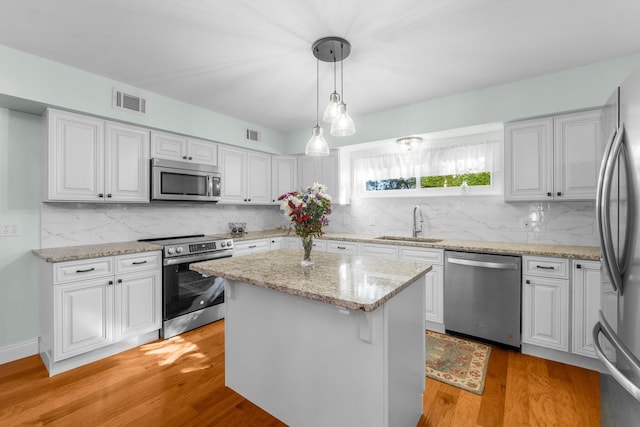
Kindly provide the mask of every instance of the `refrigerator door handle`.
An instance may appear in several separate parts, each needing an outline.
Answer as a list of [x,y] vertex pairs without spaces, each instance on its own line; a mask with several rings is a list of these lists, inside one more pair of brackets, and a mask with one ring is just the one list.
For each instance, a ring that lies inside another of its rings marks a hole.
[[611,278],[612,282],[612,286],[621,296],[623,291],[622,286],[622,272],[618,263],[614,248],[613,239],[611,229],[610,208],[609,204],[612,181],[615,170],[615,165],[622,147],[624,128],[622,124],[615,135],[608,153],[604,166],[601,170],[602,181],[599,181],[597,195],[600,197],[597,203],[598,227],[602,252],[603,263]]
[[601,310],[599,311],[600,320],[594,325],[593,334],[594,346],[598,359],[604,364],[606,368],[616,381],[636,399],[640,401],[640,388],[621,372],[617,368],[605,355],[599,341],[599,335],[602,333],[613,346],[619,358],[623,357],[626,365],[633,372],[633,376],[637,378],[640,373],[640,362],[624,344],[611,328],[607,322]]

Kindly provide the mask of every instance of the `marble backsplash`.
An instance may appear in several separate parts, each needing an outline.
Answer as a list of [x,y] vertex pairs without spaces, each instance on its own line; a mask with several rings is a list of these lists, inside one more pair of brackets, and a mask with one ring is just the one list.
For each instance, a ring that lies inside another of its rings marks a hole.
[[[413,206],[421,206],[424,220],[422,236],[463,239],[598,246],[598,239],[595,221],[595,207],[593,202],[562,202],[506,203],[499,197],[471,197],[374,199],[356,200],[350,205],[335,206],[326,231],[359,233],[369,235],[411,235]],[[41,248],[128,241],[151,237],[193,234],[217,234],[229,232],[228,222],[246,222],[249,231],[278,228],[289,224],[277,206],[234,206],[218,204],[180,203],[167,203],[145,204],[109,204],[43,203],[41,219]]]

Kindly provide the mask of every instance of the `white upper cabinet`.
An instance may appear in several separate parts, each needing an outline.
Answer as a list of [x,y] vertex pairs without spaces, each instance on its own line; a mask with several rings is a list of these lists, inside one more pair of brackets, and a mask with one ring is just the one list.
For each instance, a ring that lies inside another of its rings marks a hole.
[[278,203],[279,196],[288,192],[297,190],[297,158],[293,156],[272,156],[272,203]]
[[45,156],[48,170],[42,177],[48,181],[42,187],[47,190],[44,199],[48,201],[125,202],[149,202],[149,132],[142,128],[109,122],[95,118],[49,109],[46,116],[48,131]]
[[271,156],[267,154],[226,146],[219,146],[220,165],[222,174],[221,204],[236,204],[272,204],[271,183]]
[[599,134],[599,110],[575,113],[509,123],[505,125],[505,201],[562,200],[595,200],[596,182],[603,149]]
[[328,194],[333,197],[333,203],[340,204],[345,204],[349,203],[350,191],[350,158],[347,153],[332,149],[329,156],[319,157],[312,157],[304,155],[298,156],[298,187],[305,188],[317,182],[326,185]]
[[151,157],[179,161],[185,161],[202,164],[217,166],[218,162],[217,153],[218,145],[213,142],[166,133],[153,131],[151,134]]
[[505,200],[533,200],[551,197],[553,177],[553,118],[545,118],[505,124]]
[[555,198],[567,200],[595,200],[598,173],[604,149],[600,134],[599,110],[556,116],[554,124],[555,135],[554,140],[555,160],[554,180]]
[[105,180],[105,198],[120,202],[149,202],[149,132],[145,129],[107,121],[106,133]]

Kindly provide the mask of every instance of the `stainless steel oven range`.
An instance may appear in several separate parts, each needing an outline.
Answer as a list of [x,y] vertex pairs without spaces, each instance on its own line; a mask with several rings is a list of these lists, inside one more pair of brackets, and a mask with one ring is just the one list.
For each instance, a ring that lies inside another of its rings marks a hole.
[[163,245],[163,324],[161,332],[161,336],[166,339],[215,321],[224,317],[224,287],[223,280],[218,277],[205,276],[188,268],[191,263],[233,256],[233,240],[231,239],[200,235],[144,239],[142,241]]

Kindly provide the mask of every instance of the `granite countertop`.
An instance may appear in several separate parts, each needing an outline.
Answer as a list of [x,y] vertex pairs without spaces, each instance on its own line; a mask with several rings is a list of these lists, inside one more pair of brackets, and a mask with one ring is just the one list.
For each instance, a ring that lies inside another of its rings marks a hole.
[[[395,239],[379,240],[380,234],[368,235],[329,232],[324,234],[323,239],[368,243],[418,247],[514,255],[532,255],[600,261],[600,248],[593,246],[581,246],[512,242],[500,242],[473,240],[449,239],[416,239],[406,236],[389,236]],[[129,242],[110,243],[42,249],[34,249],[33,253],[48,262],[60,262],[149,251],[162,250],[161,246],[150,243],[133,241]],[[241,236],[236,236],[229,233],[216,234],[217,237],[231,238],[238,241],[277,237],[291,236],[295,237],[294,232],[288,229],[277,229],[249,232]]]
[[422,263],[390,261],[373,258],[316,252],[313,256],[315,264],[312,268],[300,267],[301,251],[285,249],[253,255],[249,257],[227,258],[190,264],[190,269],[212,276],[218,276],[229,279],[354,310],[369,312],[376,309],[431,270],[431,265]]
[[[531,255],[590,260],[600,260],[600,248],[593,246],[559,245],[553,244],[510,242],[501,242],[439,238],[432,239],[440,241],[428,241],[429,237],[422,241],[406,236],[399,236],[395,239],[379,239],[381,234],[369,235],[371,236],[348,233],[339,233],[327,232],[321,239],[381,244],[443,249],[513,255]],[[228,234],[222,235],[239,241],[274,237],[295,236],[294,232],[287,229],[275,229],[247,233],[242,236],[233,236]]]
[[144,242],[132,241],[134,242],[125,242],[85,245],[39,249],[32,250],[33,253],[47,262],[52,263],[111,256],[145,252],[158,251],[162,251],[162,246]]

